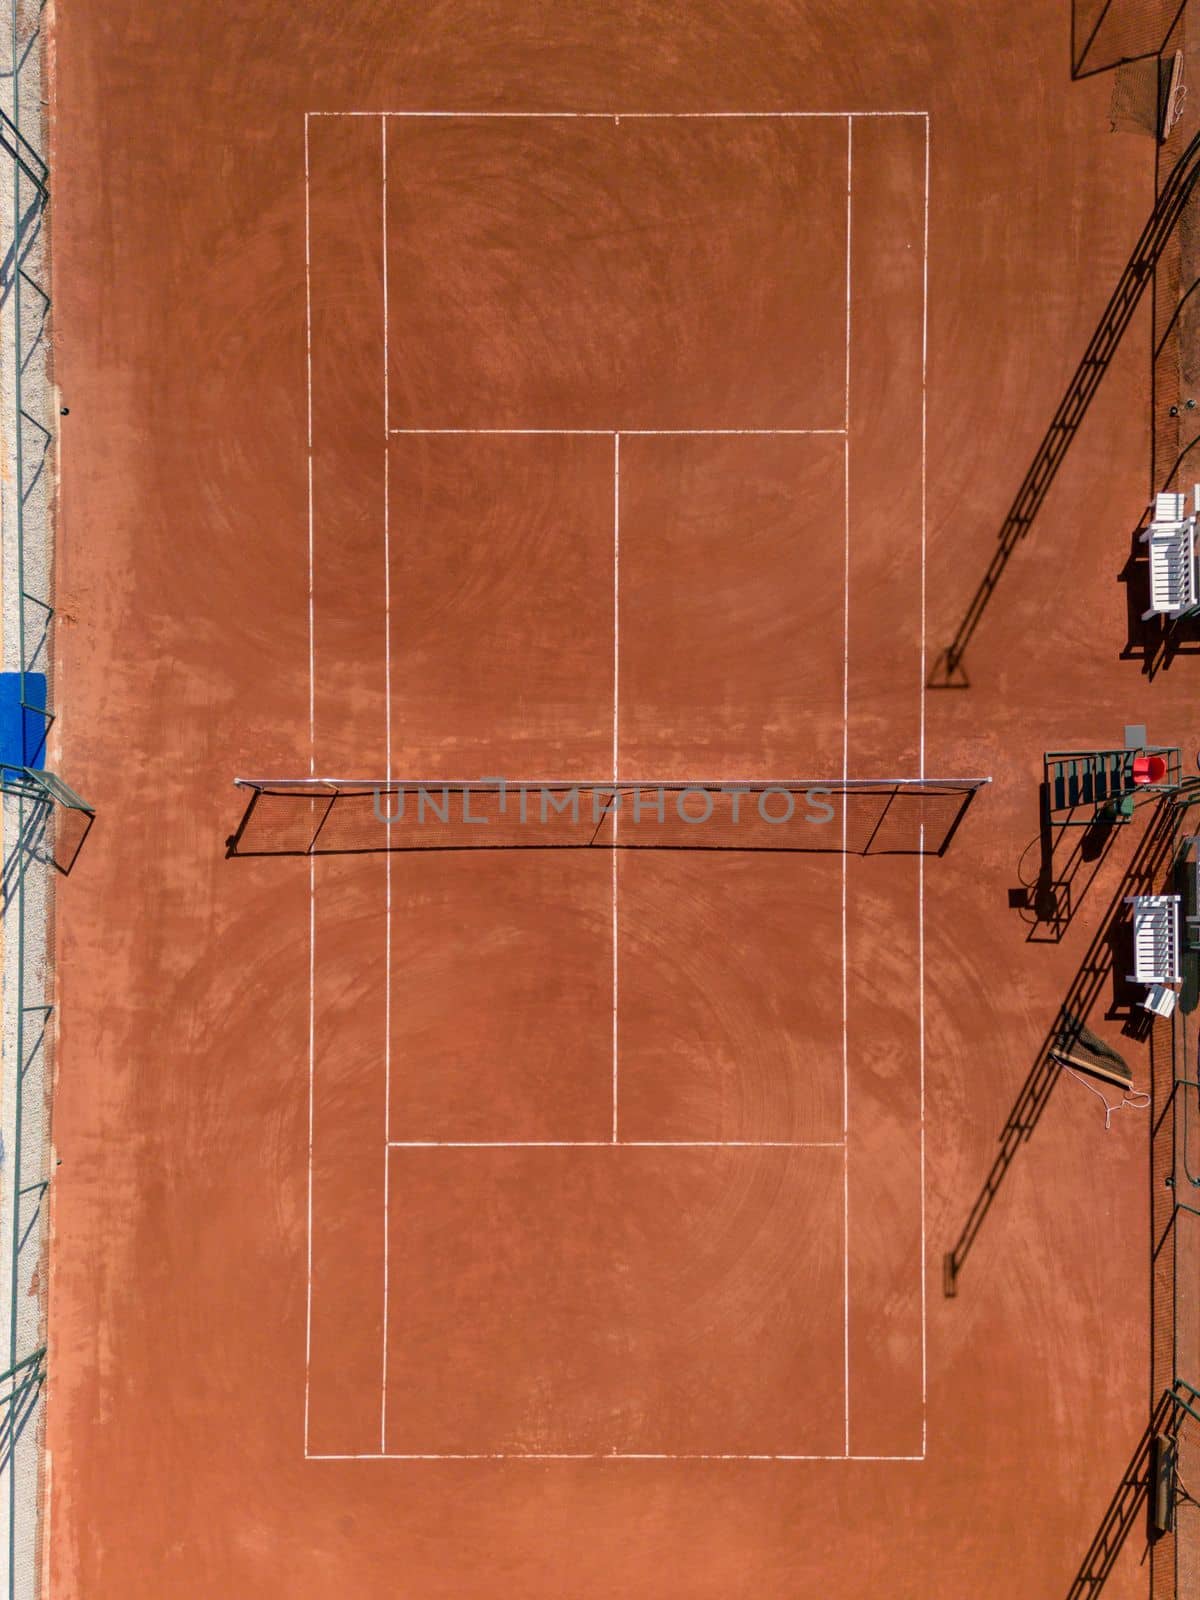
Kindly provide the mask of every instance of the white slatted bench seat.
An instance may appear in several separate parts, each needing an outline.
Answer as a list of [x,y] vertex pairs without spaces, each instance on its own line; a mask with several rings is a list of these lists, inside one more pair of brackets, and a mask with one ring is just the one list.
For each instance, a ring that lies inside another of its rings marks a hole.
[[1155,512],[1153,520],[1155,524],[1175,524],[1183,521],[1187,515],[1185,494],[1171,492],[1156,494],[1155,499]]
[[1132,906],[1134,959],[1133,981],[1148,986],[1180,982],[1179,913],[1180,897],[1176,895],[1129,896],[1125,902]]
[[[1200,597],[1200,579],[1197,572],[1196,537],[1196,510],[1188,514],[1184,494],[1164,493],[1155,497],[1154,519],[1140,538],[1148,546],[1150,606],[1143,614],[1143,622],[1154,616],[1177,617],[1196,606]],[[1194,503],[1200,503],[1200,484],[1193,493]]]

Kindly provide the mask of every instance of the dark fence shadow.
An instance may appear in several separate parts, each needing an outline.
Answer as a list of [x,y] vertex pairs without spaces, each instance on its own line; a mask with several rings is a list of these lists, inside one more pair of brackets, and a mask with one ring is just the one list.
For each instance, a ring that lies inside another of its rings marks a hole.
[[20,1386],[6,1403],[6,1414],[0,1428],[0,1474],[8,1470],[13,1454],[27,1427],[35,1417],[45,1380],[40,1373]]
[[1166,180],[1147,221],[997,535],[997,546],[950,642],[939,652],[928,680],[929,688],[967,688],[969,684],[963,658],[1015,549],[1028,532],[1043,503],[1105,373],[1153,275],[1155,266],[1200,175],[1200,134],[1195,135]]
[[1120,64],[1160,56],[1184,9],[1187,0],[1140,0],[1136,6],[1127,0],[1071,0],[1071,77],[1081,79],[1107,71]]
[[6,909],[12,901],[31,863],[50,866],[62,876],[69,875],[76,864],[95,821],[94,812],[59,806],[48,800],[25,801],[27,810],[10,851],[0,865],[0,910]]
[[252,787],[242,816],[226,843],[226,857],[335,855],[392,852],[557,849],[677,850],[876,855],[943,855],[950,847],[984,779],[950,783],[841,785],[536,785],[521,789],[491,785],[346,785],[324,790],[319,782]]
[[1169,1393],[1163,1392],[1100,1521],[1092,1541],[1066,1594],[1066,1600],[1093,1600],[1100,1595],[1116,1561],[1129,1536],[1141,1517],[1147,1546],[1152,1542],[1150,1486],[1153,1442],[1156,1436],[1173,1431],[1176,1420],[1176,1409]]
[[1019,909],[1028,926],[1027,943],[1060,943],[1083,904],[1089,890],[1122,826],[1099,816],[1087,826],[1069,826],[1063,822],[1056,823],[1050,811],[1048,785],[1044,780],[1039,787],[1039,834],[1022,857],[1022,866],[1036,850],[1037,872],[1030,880],[1022,870],[1020,887],[1010,895],[1010,903]]
[[1173,810],[1170,796],[1156,803],[1127,870],[1116,889],[1063,1000],[1047,1030],[1000,1133],[998,1151],[952,1248],[944,1255],[944,1293],[953,1298],[970,1253],[1022,1146],[1032,1137],[1062,1070],[1050,1053],[1062,1033],[1076,1023],[1086,1023],[1107,983],[1113,982],[1113,999],[1105,1015],[1124,1019],[1126,1031],[1137,1033],[1144,1029],[1135,996],[1123,973],[1129,959],[1129,923],[1124,901],[1126,895],[1156,892],[1171,863],[1173,847]]
[[[0,307],[7,302],[18,274],[42,298],[43,304],[34,342],[40,338],[49,302],[46,292],[23,271],[24,265],[40,233],[43,219],[49,204],[49,170],[45,161],[4,110],[0,108],[0,148],[13,163],[18,212],[12,240],[0,264]],[[22,191],[27,184],[29,191],[28,203]]]
[[51,807],[49,802],[35,802],[29,807],[19,827],[13,844],[0,869],[0,911],[7,910],[14,898],[31,863],[47,863],[50,858]]
[[[7,303],[18,275],[40,298],[42,305],[37,327],[32,337],[32,344],[35,349],[42,336],[49,306],[49,298],[41,287],[23,268],[39,236],[46,207],[45,198],[37,193],[18,222],[14,238],[0,263],[0,308]],[[22,371],[28,364],[28,355],[22,362]]]

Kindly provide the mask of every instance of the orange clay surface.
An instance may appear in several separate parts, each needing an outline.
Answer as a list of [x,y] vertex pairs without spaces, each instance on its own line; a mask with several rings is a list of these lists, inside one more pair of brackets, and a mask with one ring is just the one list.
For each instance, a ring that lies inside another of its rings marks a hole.
[[[999,524],[1153,196],[1152,144],[1108,133],[1106,83],[1069,81],[1064,8],[833,3],[285,5],[278,2],[60,7],[54,50],[56,350],[62,398],[57,757],[100,817],[59,899],[48,1541],[54,1600],[410,1600],[1055,1599],[1066,1592],[1142,1429],[1149,1377],[1146,1126],[1063,1080],[1010,1170],[947,1301],[941,1265],[976,1199],[1010,1106],[1119,882],[1139,826],[1121,831],[1060,944],[1033,943],[1008,891],[1028,878],[1042,749],[1115,742],[1131,721],[1165,744],[1188,740],[1186,667],[1149,680],[1120,658],[1126,601],[1114,578],[1146,496],[1148,321],[1137,320],[971,651],[969,690],[922,690],[990,556]],[[232,777],[312,772],[358,778],[789,779],[992,775],[944,854],[828,851],[510,850],[225,856],[241,807]],[[1104,1600],[1146,1592],[1137,1537],[1110,1576]],[[1091,1020],[1121,1039],[1112,984]]]

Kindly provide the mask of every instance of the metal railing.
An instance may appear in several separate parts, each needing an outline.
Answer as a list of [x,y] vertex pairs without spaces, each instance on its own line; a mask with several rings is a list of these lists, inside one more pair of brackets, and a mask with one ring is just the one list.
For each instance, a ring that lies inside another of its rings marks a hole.
[[[1159,1529],[1152,1554],[1153,1595],[1179,1600],[1200,1592],[1200,1503],[1194,1499],[1200,1477],[1200,1272],[1200,1092],[1195,1043],[1200,1014],[1196,1007],[1196,964],[1200,956],[1193,940],[1184,940],[1181,1002],[1172,1019],[1156,1022],[1151,1044],[1154,1097],[1151,1136],[1153,1360],[1152,1383],[1164,1406],[1162,1426],[1173,1442],[1173,1480],[1170,1484],[1169,1526]],[[1196,824],[1200,814],[1200,783],[1186,779],[1171,801],[1173,820],[1173,863],[1169,881],[1162,886],[1188,896],[1196,868]]]
[[3,916],[2,1052],[0,1056],[0,1549],[0,1594],[36,1600],[41,1584],[43,1425],[48,1353],[45,1306],[48,1191],[50,1187],[50,1048],[53,1016],[49,930],[60,820],[73,815],[90,825],[92,808],[50,770],[45,747],[54,718],[51,684],[53,450],[56,406],[49,358],[48,215],[50,189],[43,106],[43,0],[9,0],[8,57],[0,71],[0,439],[10,467],[0,488],[0,604],[3,610],[3,667],[18,678],[21,751],[6,750],[0,760],[0,824],[3,840],[0,912]]

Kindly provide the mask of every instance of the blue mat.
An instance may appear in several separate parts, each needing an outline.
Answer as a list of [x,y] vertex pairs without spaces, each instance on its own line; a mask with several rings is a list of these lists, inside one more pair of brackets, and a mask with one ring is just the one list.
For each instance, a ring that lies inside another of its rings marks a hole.
[[37,708],[46,707],[46,676],[40,672],[24,674],[25,706],[21,705],[21,674],[14,672],[0,673],[0,767],[43,767],[47,720]]

